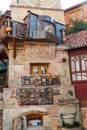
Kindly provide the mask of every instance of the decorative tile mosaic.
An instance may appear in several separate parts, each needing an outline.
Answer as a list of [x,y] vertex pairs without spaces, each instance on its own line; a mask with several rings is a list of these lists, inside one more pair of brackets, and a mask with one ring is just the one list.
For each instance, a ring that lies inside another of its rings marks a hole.
[[43,86],[56,85],[60,85],[61,84],[60,80],[60,76],[52,75],[46,76],[48,75],[42,75],[44,76],[40,75],[42,76],[38,75],[40,76],[22,76],[21,79],[21,86],[33,85],[38,86]]

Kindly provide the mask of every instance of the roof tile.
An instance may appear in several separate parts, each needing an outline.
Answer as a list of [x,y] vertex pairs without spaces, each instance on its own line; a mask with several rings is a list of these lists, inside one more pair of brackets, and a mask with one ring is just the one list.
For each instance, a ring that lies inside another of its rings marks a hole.
[[82,30],[84,31],[81,31],[74,33],[66,35],[66,43],[65,43],[67,47],[71,48],[69,49],[73,48],[77,48],[85,46],[87,46],[87,30]]

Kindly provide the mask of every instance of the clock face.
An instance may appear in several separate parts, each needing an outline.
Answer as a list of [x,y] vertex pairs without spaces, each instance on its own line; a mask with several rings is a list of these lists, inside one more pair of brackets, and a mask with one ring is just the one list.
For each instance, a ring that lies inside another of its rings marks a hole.
[[27,2],[30,6],[37,7],[50,8],[51,8],[55,6],[58,0],[25,0],[23,1]]

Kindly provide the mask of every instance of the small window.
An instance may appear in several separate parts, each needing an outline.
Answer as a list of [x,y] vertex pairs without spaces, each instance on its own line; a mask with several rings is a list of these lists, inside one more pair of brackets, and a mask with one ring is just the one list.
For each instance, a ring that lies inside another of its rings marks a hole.
[[77,13],[73,12],[69,14],[70,19],[70,23],[71,22],[76,20],[76,14]]
[[47,74],[48,72],[48,68],[49,64],[48,63],[44,64],[46,63],[39,63],[41,64],[38,63],[34,64],[36,63],[32,63],[30,68],[31,70],[30,69],[32,75],[33,74]]
[[83,18],[83,11],[82,10],[78,10],[77,13],[77,18],[78,20],[82,20]]

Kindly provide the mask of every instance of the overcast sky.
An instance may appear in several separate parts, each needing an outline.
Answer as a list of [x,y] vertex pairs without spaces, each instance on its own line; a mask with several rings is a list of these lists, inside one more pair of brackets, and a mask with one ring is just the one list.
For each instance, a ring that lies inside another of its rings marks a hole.
[[[61,2],[62,9],[64,9],[72,6],[81,2],[82,2],[86,0],[60,0]],[[0,0],[0,10],[4,11],[5,13],[5,11],[10,9],[10,6],[11,0]]]

